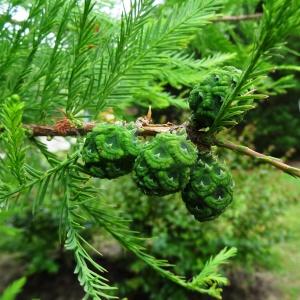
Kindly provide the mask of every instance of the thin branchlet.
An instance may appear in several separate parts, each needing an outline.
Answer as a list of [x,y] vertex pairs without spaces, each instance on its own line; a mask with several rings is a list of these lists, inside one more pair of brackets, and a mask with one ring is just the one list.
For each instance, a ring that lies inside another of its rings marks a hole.
[[281,170],[286,173],[295,177],[299,177],[300,179],[300,169],[289,165],[284,163],[284,162],[277,158],[263,154],[253,150],[250,148],[242,145],[238,145],[226,140],[216,140],[215,142],[217,146],[229,149],[238,153],[246,155],[258,160],[261,162],[269,164]]

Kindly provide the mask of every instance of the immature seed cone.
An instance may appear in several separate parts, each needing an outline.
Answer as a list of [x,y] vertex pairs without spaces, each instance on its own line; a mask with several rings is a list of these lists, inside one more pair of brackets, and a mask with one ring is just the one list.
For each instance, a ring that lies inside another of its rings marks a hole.
[[226,97],[234,87],[237,83],[238,77],[241,71],[233,67],[226,67],[216,73],[211,74],[203,81],[198,84],[194,88],[191,92],[188,100],[190,108],[192,111],[192,124],[197,128],[205,128],[210,127],[213,123]]
[[83,148],[82,157],[85,163],[85,168],[91,175],[95,177],[112,179],[130,173],[132,170],[135,159],[137,157],[139,150],[138,142],[132,130],[130,130],[123,126],[106,124],[102,124],[94,128],[92,132],[88,134]]
[[134,165],[134,172],[133,176],[134,180],[138,186],[145,194],[162,196],[180,191],[185,187],[189,180],[190,176],[190,168],[195,162],[197,158],[197,153],[196,148],[192,143],[186,139],[186,136],[167,133],[159,134],[147,145],[143,149],[139,154]]
[[193,168],[191,174],[191,178],[188,184],[182,193],[182,198],[185,203],[188,210],[198,221],[202,222],[214,219],[220,215],[232,201],[233,195],[233,181],[229,172],[215,160],[214,160],[212,156],[204,155],[206,156],[200,156]]

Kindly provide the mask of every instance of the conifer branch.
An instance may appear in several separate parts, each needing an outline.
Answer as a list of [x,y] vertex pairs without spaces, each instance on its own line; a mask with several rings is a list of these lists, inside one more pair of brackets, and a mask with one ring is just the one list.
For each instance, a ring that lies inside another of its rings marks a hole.
[[[24,127],[30,137],[48,136],[51,137],[59,136],[63,137],[74,136],[84,136],[94,128],[96,124],[92,123],[87,123],[80,127],[71,126],[63,130],[55,126],[47,125],[35,125],[37,124],[24,125]],[[139,123],[137,126],[139,135],[144,136],[153,136],[159,133],[169,132],[176,131],[180,129],[185,127],[185,124],[179,125],[175,125],[171,123],[161,124],[153,124]],[[0,133],[4,132],[4,128],[0,126]]]
[[[251,157],[259,160],[265,163],[267,163],[293,176],[300,178],[300,169],[298,168],[292,167],[286,164],[278,158],[272,157],[255,151],[248,147],[240,145],[235,144],[229,141],[219,140],[214,140],[213,144],[220,147],[226,148],[231,150]],[[94,128],[96,124],[92,123],[85,123],[82,127],[78,128],[74,127],[70,127],[66,130],[62,131],[58,129],[54,126],[40,125],[27,125],[23,126],[28,130],[30,136],[65,136],[84,136]],[[154,136],[160,133],[174,132],[186,128],[186,124],[184,123],[180,125],[175,125],[171,123],[161,124],[154,124],[150,123],[146,117],[142,117],[136,121],[137,131],[138,135],[143,136]],[[4,129],[0,128],[0,133]]]

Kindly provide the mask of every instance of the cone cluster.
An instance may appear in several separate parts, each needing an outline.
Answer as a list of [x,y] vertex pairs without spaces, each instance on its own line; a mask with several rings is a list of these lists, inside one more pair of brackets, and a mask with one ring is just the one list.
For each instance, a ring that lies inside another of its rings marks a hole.
[[182,198],[189,212],[199,221],[206,221],[211,220],[219,216],[232,201],[232,192],[233,182],[229,172],[214,159],[212,155],[198,153],[197,149],[185,134],[160,133],[148,142],[142,143],[138,139],[134,130],[118,125],[103,124],[96,127],[87,137],[83,148],[82,155],[86,172],[95,177],[113,179],[132,172],[134,181],[144,194],[150,195],[163,196],[182,191]]
[[[220,215],[232,201],[233,195],[233,181],[229,172],[214,158],[210,152],[200,153],[192,142],[183,134],[160,133],[149,141],[142,143],[138,140],[134,130],[120,125],[103,124],[98,126],[87,136],[82,155],[85,165],[86,172],[95,177],[112,179],[132,172],[134,181],[144,194],[150,195],[163,196],[178,192],[182,192],[182,198],[189,212],[200,222],[214,219]],[[233,67],[224,67],[223,69],[209,75],[191,91],[188,101],[191,111],[191,124],[197,131],[212,126],[224,102],[237,83],[241,71]]]

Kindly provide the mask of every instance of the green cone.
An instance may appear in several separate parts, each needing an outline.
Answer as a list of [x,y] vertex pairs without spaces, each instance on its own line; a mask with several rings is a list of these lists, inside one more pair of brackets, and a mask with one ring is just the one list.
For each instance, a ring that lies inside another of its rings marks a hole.
[[192,170],[190,181],[182,193],[182,198],[185,203],[188,210],[200,222],[214,219],[220,215],[232,201],[233,195],[233,181],[231,175],[228,171],[209,155],[207,155],[199,158]]
[[130,130],[123,126],[105,124],[99,125],[87,136],[84,147],[83,146],[82,156],[85,163],[85,167],[90,174],[95,177],[112,179],[130,173],[132,170],[135,159],[137,157],[139,150],[139,146],[133,131]]
[[133,177],[136,183],[145,194],[161,196],[177,192],[183,189],[189,181],[190,175],[190,167],[195,163],[197,156],[196,148],[184,135],[168,134],[159,134],[148,144],[144,148],[139,154],[134,165],[134,173]]
[[226,97],[234,87],[236,83],[241,72],[237,69],[233,67],[226,67],[222,70],[221,70],[214,74],[209,75],[206,79],[194,87],[194,88],[191,92],[188,100],[190,108],[192,112],[192,123],[195,127],[200,128],[205,128],[210,127],[213,123]]

